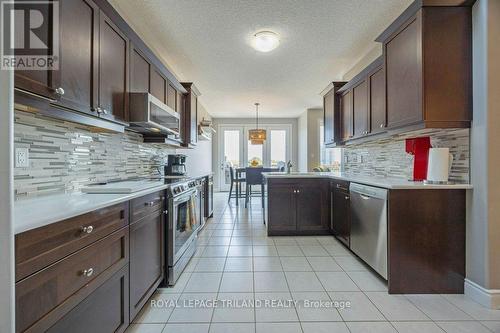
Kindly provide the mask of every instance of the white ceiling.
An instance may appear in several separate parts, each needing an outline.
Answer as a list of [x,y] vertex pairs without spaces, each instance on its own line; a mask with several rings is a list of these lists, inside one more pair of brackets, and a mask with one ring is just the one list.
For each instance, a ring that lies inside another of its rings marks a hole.
[[[322,100],[319,94],[331,81],[341,78],[361,57],[375,46],[374,39],[383,30],[410,4],[411,0],[198,0],[110,0],[113,5],[156,53],[168,63],[170,69],[183,81],[193,81],[202,93],[201,102],[214,117],[254,117],[254,102],[261,102],[262,117],[296,117],[306,109],[321,106]],[[272,30],[280,35],[281,43],[277,49],[269,53],[260,53],[249,47],[249,38],[259,30]]]

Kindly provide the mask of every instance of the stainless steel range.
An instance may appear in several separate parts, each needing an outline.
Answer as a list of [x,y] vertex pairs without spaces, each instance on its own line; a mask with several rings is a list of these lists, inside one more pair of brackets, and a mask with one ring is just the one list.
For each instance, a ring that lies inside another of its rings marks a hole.
[[199,208],[200,202],[196,185],[196,181],[191,181],[173,184],[167,191],[168,209],[168,226],[166,229],[166,237],[167,281],[168,285],[174,285],[196,250],[197,238],[197,232],[200,227]]

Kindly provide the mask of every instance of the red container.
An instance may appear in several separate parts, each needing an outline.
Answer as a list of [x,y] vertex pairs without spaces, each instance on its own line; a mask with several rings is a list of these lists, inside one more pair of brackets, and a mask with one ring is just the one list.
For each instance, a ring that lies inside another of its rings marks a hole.
[[427,179],[427,174],[428,160],[429,150],[432,146],[431,147],[430,137],[426,136],[427,137],[412,138],[406,139],[406,152],[414,156],[413,181],[422,181]]

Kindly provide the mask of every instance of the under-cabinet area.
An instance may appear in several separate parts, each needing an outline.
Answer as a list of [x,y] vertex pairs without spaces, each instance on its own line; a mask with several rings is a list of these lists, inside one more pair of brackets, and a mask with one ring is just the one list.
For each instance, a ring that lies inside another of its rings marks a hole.
[[317,235],[332,234],[357,256],[388,282],[388,291],[392,294],[427,293],[463,293],[463,281],[465,274],[465,196],[468,185],[453,185],[442,188],[385,179],[374,179],[368,180],[361,178],[311,174],[307,176],[270,173],[265,176],[268,189],[268,195],[265,219],[268,236]]

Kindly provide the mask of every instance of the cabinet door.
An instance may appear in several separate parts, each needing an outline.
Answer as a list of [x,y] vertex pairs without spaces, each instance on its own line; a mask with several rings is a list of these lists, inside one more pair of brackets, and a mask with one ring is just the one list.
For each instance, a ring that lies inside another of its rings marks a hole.
[[415,18],[385,44],[387,88],[387,127],[397,127],[419,122],[423,120],[422,107],[422,92],[421,39],[419,25],[421,21]]
[[166,97],[167,81],[156,69],[152,67],[151,70],[151,94],[157,98],[164,103],[166,103]]
[[130,86],[130,92],[137,92],[142,93],[150,91],[150,64],[146,58],[142,55],[140,51],[133,47],[131,47],[131,51]]
[[353,120],[354,136],[359,137],[368,134],[368,87],[367,80],[365,79],[352,89],[353,109],[352,113],[353,115]]
[[111,120],[122,121],[126,121],[127,117],[128,89],[128,58],[129,54],[128,49],[128,39],[108,17],[101,11],[100,16],[99,62],[99,105],[102,110],[101,116]]
[[176,90],[170,82],[169,81],[167,88],[167,105],[173,109],[174,110],[176,109],[177,101],[177,92]]
[[[58,71],[46,70],[15,70],[15,77],[14,81],[15,87],[29,92],[55,100],[59,98],[59,96],[55,90],[60,84]],[[50,40],[49,36],[52,36],[54,27],[54,18],[49,14],[51,5],[47,2],[47,6],[40,6],[36,7],[43,12],[43,17],[49,20],[44,21],[41,27],[36,30],[37,35],[43,36],[42,40]],[[20,2],[16,2],[16,6],[22,6]]]
[[190,100],[191,98],[190,107],[190,142],[193,144],[197,144],[198,140],[198,130],[197,126],[198,120],[197,113],[198,105],[197,100],[197,96],[191,92],[190,96],[191,94]]
[[296,218],[295,201],[296,197],[294,191],[296,187],[295,184],[273,184],[268,186],[268,225],[269,231],[297,231]]
[[129,274],[128,265],[119,271],[97,289],[62,318],[53,326],[47,330],[47,333],[65,333],[69,332],[76,333],[85,333],[89,332],[98,333],[107,333],[112,332],[117,333],[124,332],[129,323]]
[[337,238],[349,247],[350,231],[350,198],[348,193],[346,192],[335,189],[333,192],[333,202],[332,225],[332,229]]
[[319,180],[301,180],[297,187],[295,195],[297,196],[296,202],[297,230],[302,231],[329,231],[329,213],[328,209],[329,205],[329,184],[327,181]]
[[98,66],[97,67],[98,55],[97,51],[99,34],[98,35],[99,23],[99,9],[96,4],[89,0],[66,0],[60,2],[61,10],[62,11],[60,23],[61,34],[60,45],[60,69],[59,73],[60,77],[60,86],[64,91],[57,104],[82,112],[89,113],[95,113],[97,104]]
[[370,104],[369,102],[370,116],[370,133],[376,133],[385,131],[386,121],[385,94],[385,82],[384,71],[382,66],[373,73],[369,75],[369,96]]
[[349,140],[353,135],[353,131],[352,126],[353,122],[352,115],[352,92],[351,90],[344,93],[341,98],[340,102],[341,106],[341,137],[342,141]]
[[334,143],[334,101],[335,95],[334,88],[325,95],[323,99],[324,107],[324,143],[329,144]]
[[130,225],[130,319],[134,318],[162,280],[163,276],[163,213],[160,211],[156,213],[148,215],[139,221]]

